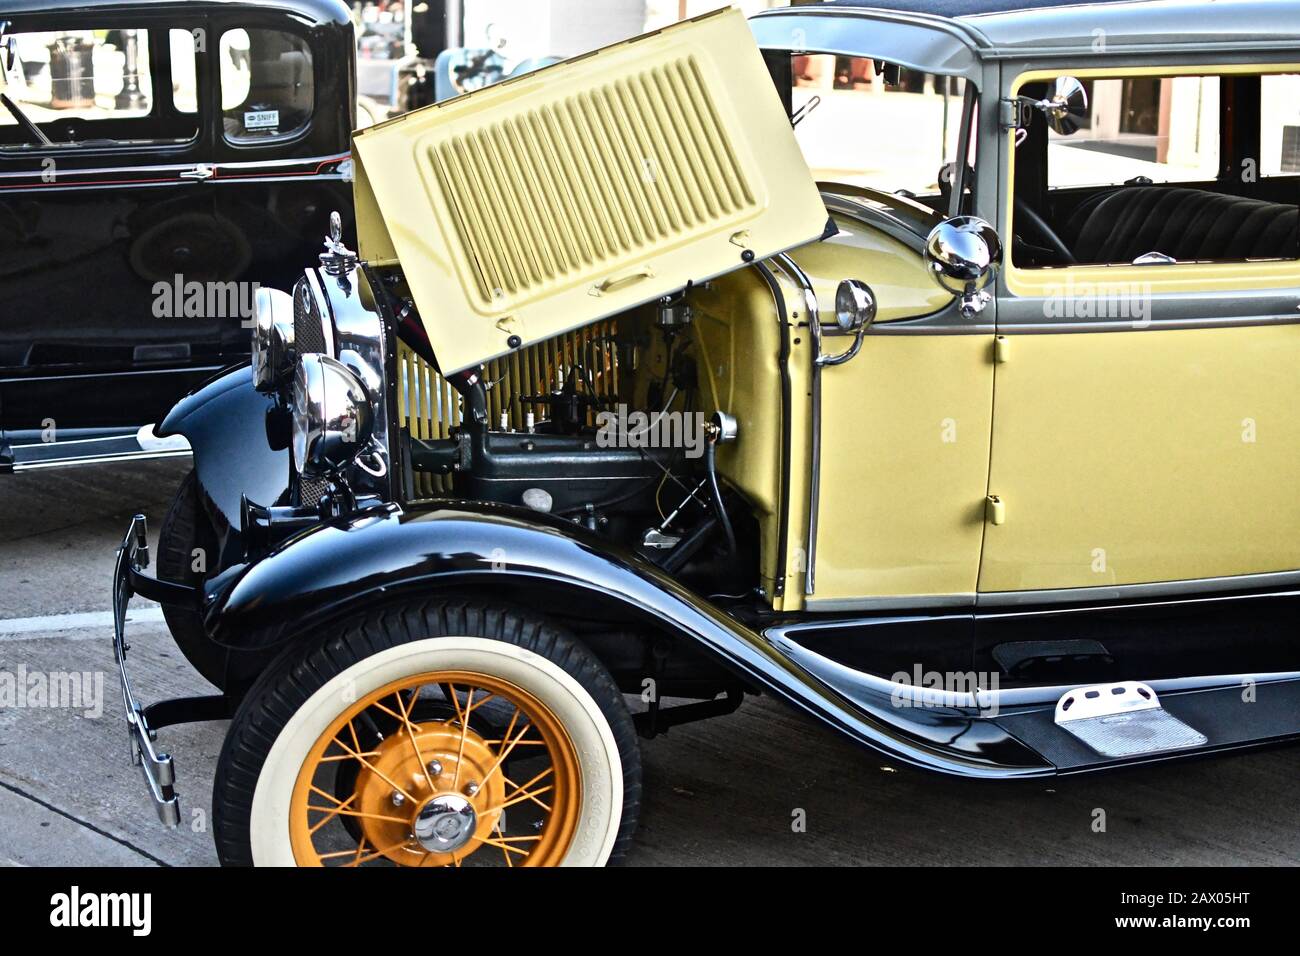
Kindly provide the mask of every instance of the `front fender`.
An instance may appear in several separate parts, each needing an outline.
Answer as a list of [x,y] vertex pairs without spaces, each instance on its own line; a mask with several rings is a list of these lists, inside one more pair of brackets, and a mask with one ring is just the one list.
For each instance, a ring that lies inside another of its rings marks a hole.
[[412,597],[486,586],[505,597],[518,588],[545,582],[567,602],[614,602],[630,621],[646,621],[701,648],[746,683],[778,695],[806,713],[900,762],[961,776],[1012,777],[1050,774],[1053,768],[993,725],[956,710],[899,709],[886,694],[862,694],[851,701],[782,653],[778,646],[680,585],[651,564],[565,522],[498,506],[451,503],[413,514],[391,504],[304,531],[255,564],[235,567],[210,582],[204,599],[207,630],[216,642],[235,649],[264,650],[321,630],[348,613]]
[[[230,538],[240,539],[243,497],[267,506],[277,503],[289,488],[290,456],[282,426],[278,424],[275,397],[259,393],[253,386],[251,365],[226,370],[180,400],[156,428],[159,436],[184,435],[192,447],[196,476],[214,524]],[[230,548],[222,547],[223,557],[241,553],[236,541]]]

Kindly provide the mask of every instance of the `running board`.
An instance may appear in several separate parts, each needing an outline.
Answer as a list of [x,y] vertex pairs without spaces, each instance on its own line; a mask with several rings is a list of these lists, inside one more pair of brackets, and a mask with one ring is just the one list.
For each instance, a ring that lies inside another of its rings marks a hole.
[[1056,705],[1054,721],[1061,729],[1069,732],[1102,757],[1111,758],[1132,757],[1202,746],[1208,742],[1206,737],[1164,709],[1150,685],[1135,681],[1083,687],[1064,693]]
[[[851,668],[800,645],[775,628],[764,635],[778,653],[862,713],[939,752],[959,768],[962,761],[979,761],[983,766],[947,771],[969,776],[1001,777],[1084,772],[1300,740],[1300,671],[1187,677],[1084,687],[1057,686],[983,687],[966,682],[962,687],[930,686],[902,672],[893,680]],[[1083,715],[1074,726],[1057,716],[1071,713],[1077,705]],[[1104,695],[1112,699],[1105,707],[1098,701]]]
[[13,473],[48,468],[172,457],[191,454],[190,444],[183,436],[156,437],[150,424],[139,428],[49,442],[31,441],[20,444],[0,445],[0,473]]
[[[1142,762],[1265,745],[1300,737],[1300,677],[1272,680],[1264,675],[1231,679],[1217,687],[1160,693],[1155,706],[1126,711],[1118,714],[1085,716],[1075,721],[1058,721],[1058,713],[1065,697],[1053,708],[1040,707],[1001,715],[995,720],[1002,728],[1064,772],[1095,769],[1119,763]],[[1073,694],[1100,688],[1081,688]],[[1130,686],[1148,686],[1129,682]]]

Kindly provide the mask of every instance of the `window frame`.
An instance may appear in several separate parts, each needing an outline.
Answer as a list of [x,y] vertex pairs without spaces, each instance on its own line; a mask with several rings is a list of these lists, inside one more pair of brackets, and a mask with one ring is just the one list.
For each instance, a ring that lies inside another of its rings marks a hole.
[[[214,21],[209,48],[209,88],[208,103],[216,139],[226,149],[239,154],[274,148],[282,148],[308,138],[313,133],[319,108],[320,70],[318,51],[310,31],[302,27],[297,21],[280,17],[257,16],[238,19],[224,18]],[[242,141],[230,138],[225,129],[225,111],[222,107],[221,72],[222,64],[220,55],[221,43],[226,34],[240,29],[250,32],[257,30],[272,31],[293,36],[304,45],[310,58],[311,88],[311,103],[306,122],[291,132],[255,140]]]
[[[1006,294],[1022,298],[1042,298],[1060,294],[1061,287],[1080,286],[1101,288],[1142,286],[1156,295],[1164,293],[1213,293],[1294,288],[1300,285],[1300,258],[1239,261],[1178,263],[1169,265],[1135,266],[1128,264],[1082,264],[1054,267],[1017,266],[1010,250],[1010,238],[1015,232],[1015,203],[1016,129],[1000,129],[1001,149],[1006,158],[1001,177],[1003,234],[1008,244],[998,286]],[[1067,75],[1083,78],[1162,77],[1215,74],[1226,77],[1258,76],[1300,72],[1300,51],[1276,62],[1222,63],[1169,62],[1156,65],[1118,64],[1074,68],[1068,65],[1046,68],[1034,64],[1014,73],[1003,85],[1006,97],[1016,97],[1025,85]],[[1220,179],[1225,162],[1235,162],[1234,151],[1224,147],[1225,125],[1220,123]]]

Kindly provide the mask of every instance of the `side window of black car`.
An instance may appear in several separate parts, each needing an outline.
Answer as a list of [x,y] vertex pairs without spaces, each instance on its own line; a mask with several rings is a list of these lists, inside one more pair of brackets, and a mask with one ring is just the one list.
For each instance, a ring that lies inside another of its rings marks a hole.
[[9,33],[13,54],[8,73],[8,95],[18,112],[52,142],[43,145],[11,109],[0,109],[0,150],[33,150],[103,143],[128,145],[183,142],[197,135],[197,118],[179,116],[166,92],[155,89],[157,76],[167,74],[166,64],[155,63],[156,58],[166,58],[169,50],[151,41],[161,41],[164,36],[145,29],[111,28]]
[[313,67],[310,49],[305,40],[295,34],[271,29],[239,28],[224,32],[220,39],[221,101],[225,136],[231,143],[250,144],[292,136],[304,129],[310,121],[314,103]]

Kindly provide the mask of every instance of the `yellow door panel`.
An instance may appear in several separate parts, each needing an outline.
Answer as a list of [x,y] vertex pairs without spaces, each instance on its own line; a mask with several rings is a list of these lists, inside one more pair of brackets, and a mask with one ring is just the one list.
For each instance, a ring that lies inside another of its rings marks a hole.
[[1004,523],[987,529],[979,584],[981,593],[1163,582],[1300,569],[1300,324],[1201,329],[1011,335],[1007,362],[996,365],[996,405],[989,491],[1003,501]]
[[374,262],[400,262],[444,373],[451,373],[618,312],[821,236],[827,215],[746,21],[738,10],[726,9],[406,115],[356,134],[358,229],[361,255]]
[[928,334],[898,335],[871,333],[852,362],[823,370],[821,488],[815,560],[815,592],[808,600],[808,608],[862,605],[913,596],[973,595],[977,584],[988,475],[993,376],[991,334]]

